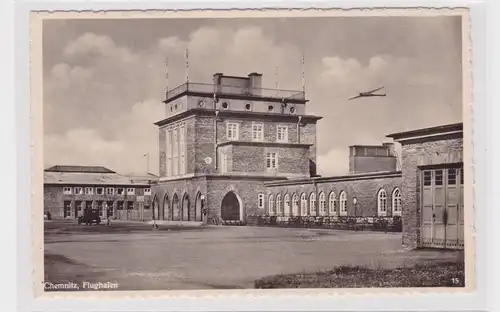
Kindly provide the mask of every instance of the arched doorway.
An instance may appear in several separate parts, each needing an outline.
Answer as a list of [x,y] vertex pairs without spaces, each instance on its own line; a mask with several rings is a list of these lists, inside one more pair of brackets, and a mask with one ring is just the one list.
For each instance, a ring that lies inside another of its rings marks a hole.
[[237,195],[233,191],[229,191],[225,196],[222,201],[221,210],[221,218],[224,220],[241,220],[241,202]]
[[195,221],[202,221],[202,201],[201,194],[202,193],[198,192],[195,202],[195,215],[194,217]]
[[190,201],[188,193],[184,194],[182,204],[182,220],[185,221],[189,221],[190,219],[189,211],[190,205]]
[[170,204],[168,194],[166,194],[164,198],[163,205],[163,214],[162,219],[165,220],[172,220],[172,215],[170,211]]
[[159,209],[159,201],[157,196],[155,196],[153,200],[153,204],[152,219],[155,220],[156,220],[156,216],[157,212]]
[[180,221],[181,219],[180,211],[179,202],[177,195],[178,194],[174,194],[172,201],[172,211],[173,217],[172,219],[176,221]]

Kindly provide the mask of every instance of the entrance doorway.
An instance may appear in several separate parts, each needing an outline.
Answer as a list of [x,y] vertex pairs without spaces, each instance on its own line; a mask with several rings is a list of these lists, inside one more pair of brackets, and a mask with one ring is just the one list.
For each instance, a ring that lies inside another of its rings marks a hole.
[[158,214],[159,206],[159,201],[158,197],[155,196],[153,200],[153,204],[152,219],[155,220],[156,220],[156,215]]
[[226,221],[233,220],[241,220],[241,215],[240,211],[241,205],[240,201],[237,196],[233,191],[229,191],[225,196],[222,201],[221,210],[221,218]]
[[195,221],[202,221],[202,200],[201,193],[198,193],[196,197],[195,204],[195,215],[194,217]]
[[166,220],[172,220],[172,213],[170,208],[170,204],[168,195],[165,195],[163,203],[163,219]]
[[175,221],[179,221],[181,220],[181,216],[179,206],[179,198],[178,200],[177,194],[174,194],[172,201],[173,219]]
[[422,246],[427,247],[459,249],[464,249],[464,193],[463,166],[449,168],[425,169],[421,171],[421,242]]
[[190,201],[188,193],[183,196],[182,207],[182,220],[185,221],[189,221],[190,219],[190,215],[189,211],[190,207]]

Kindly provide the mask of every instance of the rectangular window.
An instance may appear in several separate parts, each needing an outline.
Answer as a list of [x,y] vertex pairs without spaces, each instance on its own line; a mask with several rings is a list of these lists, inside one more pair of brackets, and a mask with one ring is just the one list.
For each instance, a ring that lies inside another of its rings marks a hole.
[[186,145],[185,138],[185,126],[183,125],[181,125],[180,130],[180,141],[179,145],[180,155],[180,174],[182,175],[186,173],[185,154],[185,149]]
[[127,204],[127,210],[133,210],[134,208],[134,202],[132,201],[128,201]]
[[267,153],[266,160],[266,165],[267,169],[276,169],[278,165],[277,153],[275,152],[269,152],[271,153]]
[[264,208],[264,194],[258,194],[258,208]]
[[64,218],[72,216],[71,215],[71,202],[69,201],[64,201]]
[[255,141],[263,141],[263,125],[254,123],[253,125],[252,123],[252,140]]
[[288,127],[286,126],[278,126],[277,129],[277,141],[280,142],[288,142]]
[[93,195],[94,193],[94,189],[91,187],[86,187],[85,190],[85,194],[88,195]]
[[106,191],[107,195],[114,195],[115,191],[115,189],[113,188],[107,188]]
[[443,185],[443,170],[436,170],[435,173],[435,185]]
[[423,176],[424,181],[422,182],[424,182],[424,186],[430,186],[432,183],[432,172],[430,171],[424,171],[424,178]]
[[107,213],[107,217],[112,217],[114,215],[113,202],[114,201],[109,201],[106,203]]
[[75,187],[74,192],[75,190],[75,194],[80,195],[84,194],[83,189],[82,187]]
[[97,208],[99,212],[99,216],[103,217],[104,215],[105,217],[103,206],[103,201],[97,201]]
[[228,171],[228,157],[226,152],[222,150],[220,152],[220,165],[221,173],[227,173]]
[[91,201],[86,201],[85,206],[86,209],[92,209],[93,207],[93,202]]
[[96,190],[96,194],[99,195],[104,195],[104,188],[102,187],[97,187]]
[[169,128],[166,135],[167,141],[166,147],[167,145],[166,158],[166,173],[167,177],[173,176],[172,175],[172,132]]
[[179,153],[178,147],[179,149],[179,141],[178,128],[174,128],[176,129],[173,129],[173,143],[172,141],[173,147],[173,176],[177,176],[178,174],[179,165],[178,161]]
[[451,168],[452,169],[448,169],[448,185],[455,185],[457,181],[456,179],[457,177],[457,169]]
[[227,126],[227,139],[230,140],[238,140],[239,138],[239,124],[235,123],[228,123]]
[[462,184],[463,186],[464,182],[464,171],[462,167],[460,170],[460,184]]
[[68,195],[72,194],[72,188],[70,187],[64,187],[63,190],[63,194]]
[[122,201],[118,201],[117,204],[117,210],[124,210],[124,202]]
[[135,193],[135,188],[127,188],[127,195],[134,195]]
[[123,188],[117,188],[116,193],[118,195],[124,195],[125,193],[125,189]]
[[78,216],[78,215],[83,213],[83,208],[82,201],[76,201],[75,204],[75,210],[76,216],[74,217]]
[[146,188],[145,190],[144,188],[144,195],[151,195],[151,189],[150,188]]

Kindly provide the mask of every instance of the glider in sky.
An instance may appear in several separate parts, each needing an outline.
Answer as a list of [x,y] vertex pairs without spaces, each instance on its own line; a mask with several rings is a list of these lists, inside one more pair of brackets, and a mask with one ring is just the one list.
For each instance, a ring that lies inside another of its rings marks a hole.
[[375,94],[373,93],[380,90],[385,87],[381,87],[367,92],[363,92],[359,93],[359,95],[353,97],[348,100],[352,100],[358,98],[365,97],[382,96],[386,96],[386,94]]

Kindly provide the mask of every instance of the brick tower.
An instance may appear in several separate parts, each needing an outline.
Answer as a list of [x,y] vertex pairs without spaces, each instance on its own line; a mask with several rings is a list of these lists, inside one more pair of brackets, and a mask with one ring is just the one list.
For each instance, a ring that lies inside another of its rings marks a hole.
[[244,221],[248,215],[264,213],[265,182],[290,178],[305,178],[316,174],[316,123],[321,117],[305,115],[305,92],[262,88],[262,74],[252,73],[245,77],[228,76],[218,73],[213,75],[212,84],[187,82],[167,92],[165,103],[165,118],[155,124],[159,127],[160,173],[158,184],[153,187],[153,215],[156,220],[175,220],[213,222],[236,220]]

